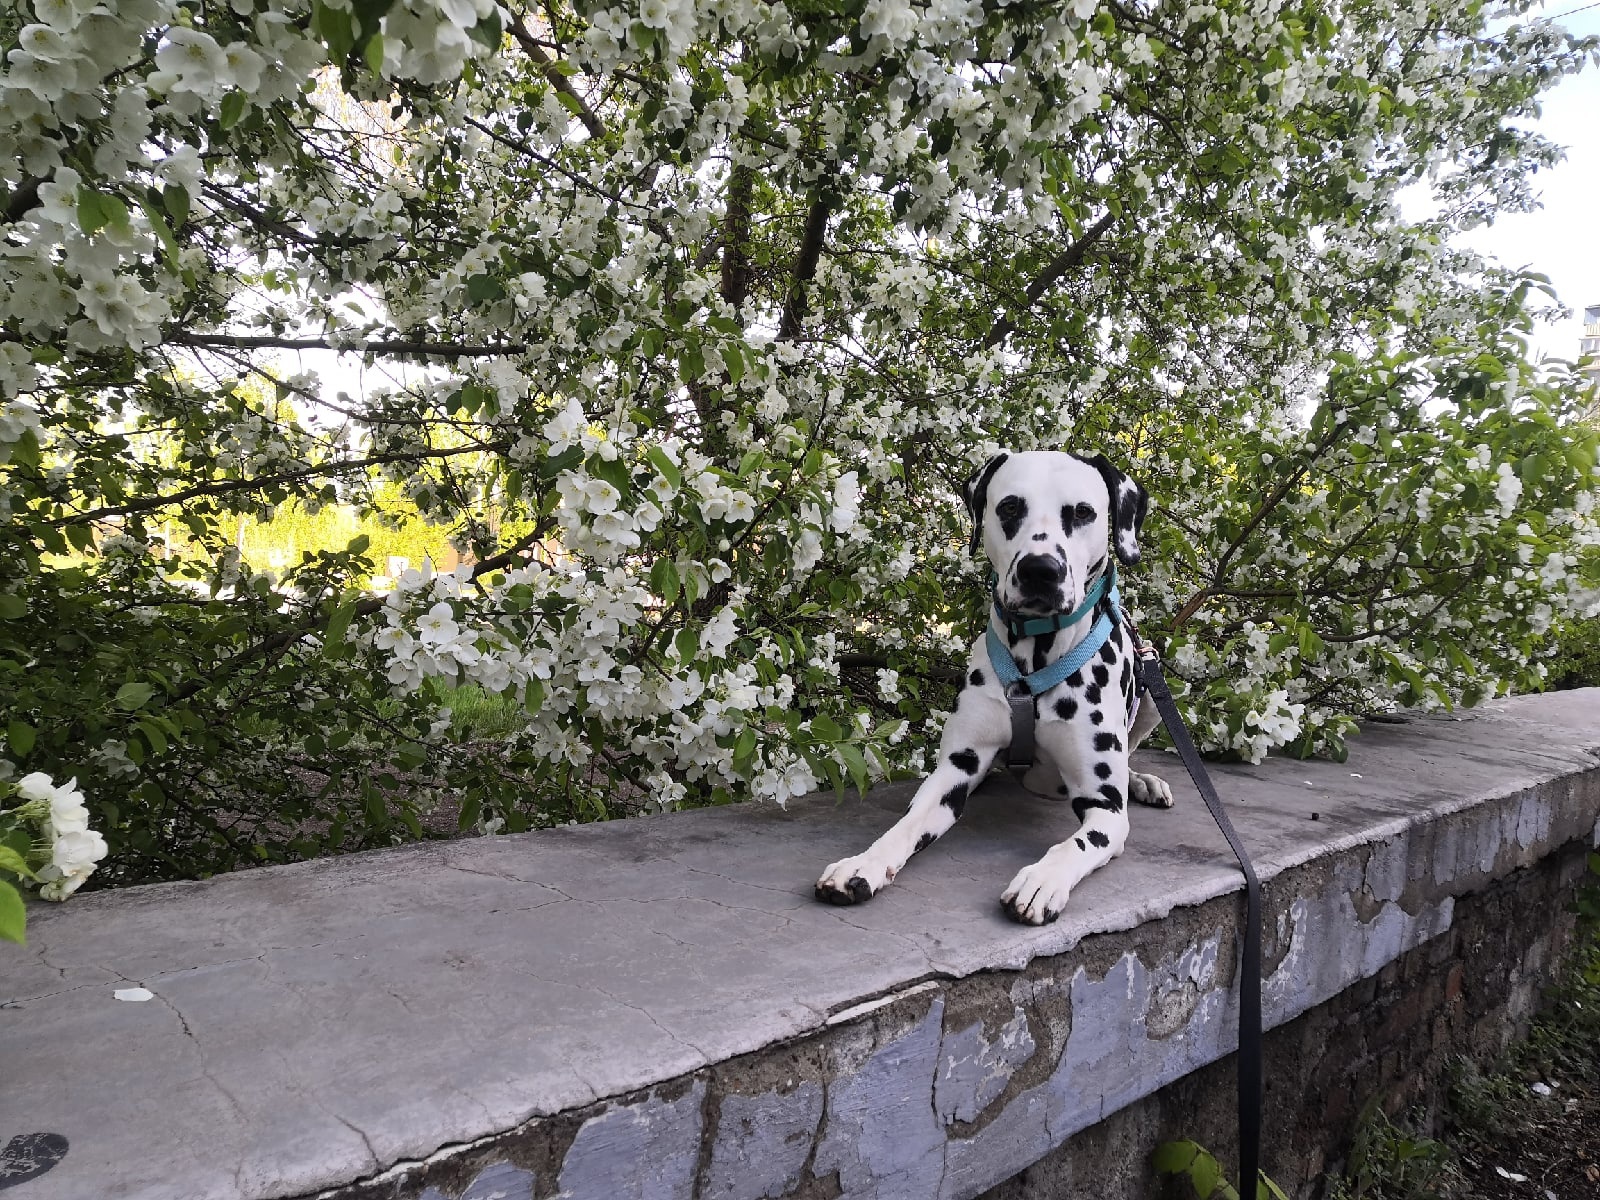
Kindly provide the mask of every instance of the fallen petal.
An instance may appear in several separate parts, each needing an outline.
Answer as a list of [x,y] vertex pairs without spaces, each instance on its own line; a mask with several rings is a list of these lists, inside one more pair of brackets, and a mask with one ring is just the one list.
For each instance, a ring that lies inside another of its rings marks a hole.
[[114,999],[122,1001],[139,1002],[151,1000],[154,994],[149,990],[142,987],[135,987],[114,990]]

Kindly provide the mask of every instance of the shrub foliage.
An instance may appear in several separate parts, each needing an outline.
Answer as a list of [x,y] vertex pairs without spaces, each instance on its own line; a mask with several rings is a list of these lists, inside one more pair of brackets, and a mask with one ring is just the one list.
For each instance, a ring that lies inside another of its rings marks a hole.
[[[440,788],[463,796],[462,822],[498,817],[510,828],[627,808],[789,794],[920,766],[954,671],[982,620],[984,568],[967,557],[957,485],[999,447],[1105,451],[1153,492],[1144,564],[1123,586],[1147,630],[1162,637],[1204,744],[1252,759],[1277,746],[1338,754],[1353,715],[1398,704],[1453,705],[1542,680],[1536,647],[1552,622],[1595,609],[1595,432],[1575,422],[1579,377],[1526,359],[1532,281],[1452,246],[1451,233],[1532,202],[1530,177],[1559,151],[1520,126],[1544,88],[1594,55],[1594,45],[1457,0],[1021,0],[640,0],[636,3],[379,0],[37,0],[0,12],[0,556],[0,715],[6,769],[78,778],[113,851],[97,879],[189,875],[409,835]],[[264,572],[237,555],[239,520],[334,503],[378,510],[400,494],[468,556],[454,574],[404,576],[385,599],[358,586],[381,566],[366,535]],[[441,700],[466,683],[519,702],[529,719],[490,749],[454,739]],[[1395,197],[1421,183],[1435,215],[1408,221]]]

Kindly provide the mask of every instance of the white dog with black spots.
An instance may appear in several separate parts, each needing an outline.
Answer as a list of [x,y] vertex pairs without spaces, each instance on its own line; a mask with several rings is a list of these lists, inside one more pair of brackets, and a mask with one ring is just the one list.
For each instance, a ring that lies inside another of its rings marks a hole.
[[[1027,636],[1016,631],[1022,620],[1074,613],[1109,568],[1108,532],[1118,561],[1131,567],[1139,558],[1138,538],[1147,508],[1146,492],[1100,455],[1088,460],[1063,451],[998,454],[969,480],[963,492],[974,521],[973,552],[980,542],[996,574],[995,602],[1012,620],[992,610],[990,624],[1022,674],[1040,671],[1085,640],[1110,598],[1064,629]],[[1108,639],[1083,667],[1034,698],[1036,755],[1022,782],[1031,791],[1070,802],[1081,825],[1075,833],[1019,872],[1001,894],[1002,908],[1019,922],[1038,925],[1056,920],[1078,882],[1122,852],[1129,828],[1125,800],[1170,808],[1173,794],[1164,780],[1129,770],[1128,755],[1161,721],[1153,703],[1138,704],[1131,637],[1117,619]],[[1005,686],[991,664],[987,633],[974,643],[954,712],[943,729],[937,766],[918,789],[905,815],[863,853],[828,865],[815,887],[818,898],[837,905],[865,902],[890,883],[913,855],[944,834],[961,817],[967,798],[1012,739],[1012,719]]]

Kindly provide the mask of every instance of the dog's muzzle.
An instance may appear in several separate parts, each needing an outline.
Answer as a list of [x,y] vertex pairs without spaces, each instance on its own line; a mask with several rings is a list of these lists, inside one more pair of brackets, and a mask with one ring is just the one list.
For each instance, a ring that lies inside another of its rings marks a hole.
[[1053,611],[1060,607],[1062,587],[1067,575],[1067,564],[1050,555],[1031,554],[1019,559],[1014,570],[1021,601],[1029,607],[1041,607],[1047,611]]

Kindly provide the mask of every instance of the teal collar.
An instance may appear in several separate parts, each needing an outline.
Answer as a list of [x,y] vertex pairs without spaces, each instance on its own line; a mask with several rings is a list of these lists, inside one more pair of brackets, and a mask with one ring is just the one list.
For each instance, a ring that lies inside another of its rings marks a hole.
[[1106,643],[1121,617],[1120,598],[1113,582],[1105,596],[1109,601],[1108,610],[1099,617],[1088,635],[1066,654],[1038,671],[1024,675],[1017,667],[1010,651],[1002,642],[993,625],[988,626],[986,641],[991,665],[1006,691],[1019,682],[1027,692],[1037,696],[1057,686],[1083,667]]
[[1094,611],[1106,596],[1114,593],[1116,586],[1116,565],[1114,561],[1109,563],[1106,571],[1090,586],[1083,602],[1074,610],[1068,613],[1036,618],[1028,618],[1010,612],[1002,607],[996,593],[993,604],[994,615],[1011,634],[1018,637],[1033,637],[1070,627]]

